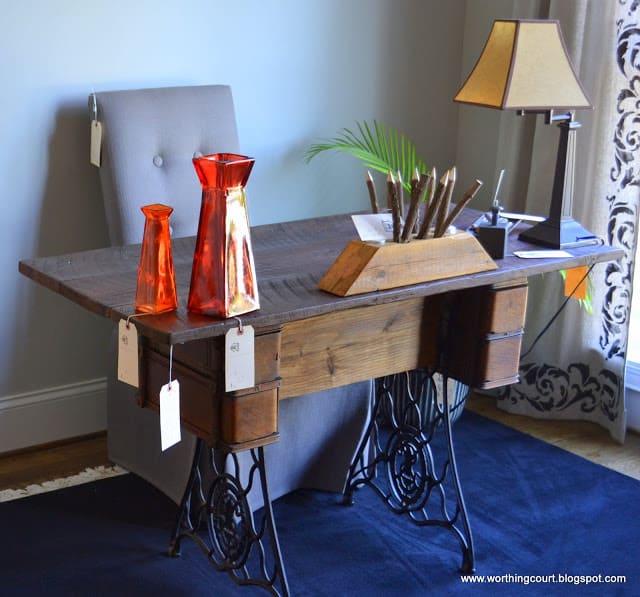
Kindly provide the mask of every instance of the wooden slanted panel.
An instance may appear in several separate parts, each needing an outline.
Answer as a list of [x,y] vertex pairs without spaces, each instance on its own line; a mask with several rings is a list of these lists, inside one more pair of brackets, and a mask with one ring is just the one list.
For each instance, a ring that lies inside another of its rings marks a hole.
[[320,281],[318,288],[339,296],[345,296],[356,293],[353,288],[358,282],[362,283],[363,274],[378,251],[380,247],[373,243],[368,243],[356,240],[351,240],[331,267]]
[[496,269],[497,265],[473,236],[465,232],[460,232],[449,236],[433,239],[417,240],[407,243],[397,243],[379,244],[353,240],[349,242],[345,248],[320,281],[318,288],[339,296],[345,296],[387,289]]

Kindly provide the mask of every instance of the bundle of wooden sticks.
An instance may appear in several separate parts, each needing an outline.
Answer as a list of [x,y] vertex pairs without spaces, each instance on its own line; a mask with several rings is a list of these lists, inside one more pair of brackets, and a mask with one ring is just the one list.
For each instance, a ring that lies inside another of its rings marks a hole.
[[[455,166],[445,172],[436,185],[437,175],[435,167],[428,173],[420,174],[416,168],[412,178],[410,188],[410,198],[408,207],[405,211],[404,191],[400,172],[395,176],[390,170],[387,177],[387,208],[391,211],[393,226],[393,242],[410,242],[413,238],[420,239],[442,237],[461,212],[473,198],[483,183],[478,179],[467,189],[460,200],[450,212],[451,201],[456,180],[456,170]],[[367,172],[367,185],[373,213],[380,213],[375,187],[371,173]],[[421,201],[425,203],[422,219],[419,223]]]

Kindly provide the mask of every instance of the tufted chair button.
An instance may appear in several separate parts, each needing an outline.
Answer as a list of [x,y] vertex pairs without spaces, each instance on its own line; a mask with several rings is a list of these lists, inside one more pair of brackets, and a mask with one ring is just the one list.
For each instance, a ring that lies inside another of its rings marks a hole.
[[163,165],[163,158],[159,155],[157,155],[153,157],[153,164],[157,167],[162,167]]
[[193,154],[193,158],[197,158],[195,159],[202,157],[203,153],[200,151],[195,151]]

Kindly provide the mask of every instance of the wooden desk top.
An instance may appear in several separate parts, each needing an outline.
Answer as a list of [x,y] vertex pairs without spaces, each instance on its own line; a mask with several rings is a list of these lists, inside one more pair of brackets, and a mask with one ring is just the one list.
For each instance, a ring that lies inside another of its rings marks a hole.
[[[341,298],[317,289],[319,281],[350,239],[358,238],[349,214],[252,227],[252,240],[259,287],[261,310],[242,316],[243,323],[259,328],[274,327],[315,316],[354,308],[434,295],[450,291],[493,284],[576,266],[617,259],[623,254],[621,250],[602,245],[570,249],[571,258],[549,259],[520,259],[511,255],[498,261],[499,269],[383,291]],[[93,312],[116,321],[133,314],[140,245],[129,245],[21,261],[18,270],[26,276]],[[174,344],[223,335],[230,328],[238,325],[235,319],[224,320],[190,314],[186,309],[195,237],[173,239],[172,245],[179,303],[179,311],[167,314],[136,318],[136,326],[140,333],[155,341]],[[510,236],[510,251],[540,249],[519,241],[516,231]],[[458,219],[460,227],[469,226],[480,214],[474,210],[466,210]]]

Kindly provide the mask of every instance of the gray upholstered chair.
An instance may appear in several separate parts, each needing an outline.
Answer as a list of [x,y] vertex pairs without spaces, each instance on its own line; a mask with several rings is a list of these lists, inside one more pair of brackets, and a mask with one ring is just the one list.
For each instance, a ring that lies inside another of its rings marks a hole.
[[[163,203],[174,207],[171,223],[173,237],[196,235],[200,206],[201,189],[192,163],[193,155],[220,152],[240,152],[230,87],[217,85],[104,92],[96,94],[98,117],[103,127],[102,155],[100,177],[109,235],[112,246],[141,242],[144,221],[140,206],[151,203]],[[271,497],[276,498],[300,486],[341,492],[346,477],[348,464],[356,448],[370,410],[372,382],[365,382],[280,402],[279,425],[280,441],[265,448]],[[156,413],[136,407],[133,388],[118,381],[116,375],[116,337],[114,333],[108,387],[108,447],[111,460],[147,480],[178,502],[184,489],[195,447],[195,439],[184,431],[182,442],[163,453],[160,448],[159,423]]]

